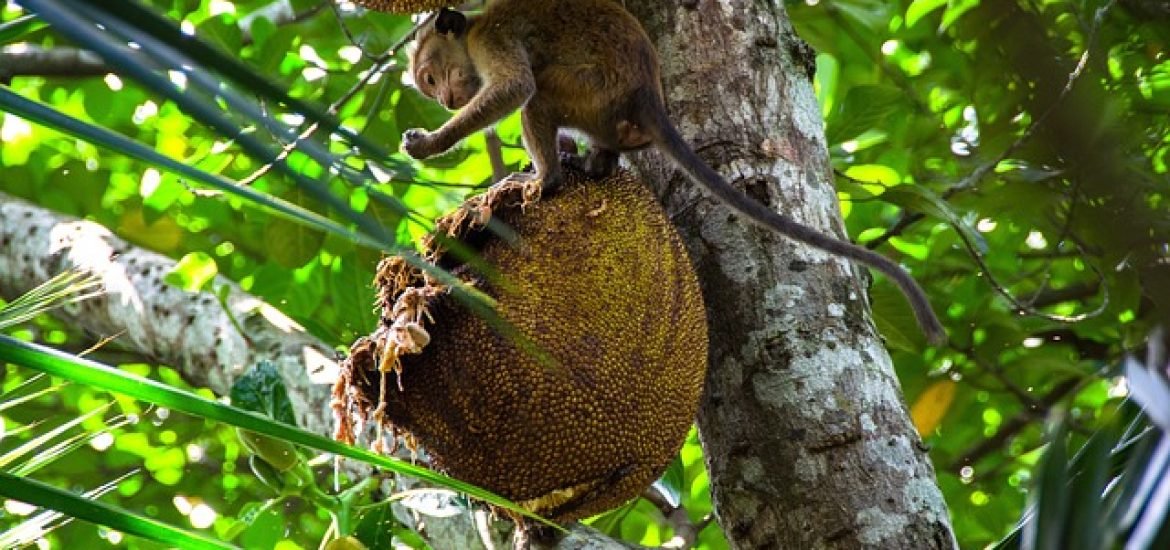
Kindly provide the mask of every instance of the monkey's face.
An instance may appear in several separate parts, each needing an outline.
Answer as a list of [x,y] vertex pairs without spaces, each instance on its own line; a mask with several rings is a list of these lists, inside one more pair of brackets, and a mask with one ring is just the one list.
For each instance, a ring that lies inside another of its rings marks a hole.
[[427,28],[427,32],[420,32],[416,45],[410,56],[410,70],[416,86],[421,93],[437,101],[448,109],[455,110],[463,107],[475,96],[481,85],[481,80],[468,52],[465,39],[450,33],[444,35]]

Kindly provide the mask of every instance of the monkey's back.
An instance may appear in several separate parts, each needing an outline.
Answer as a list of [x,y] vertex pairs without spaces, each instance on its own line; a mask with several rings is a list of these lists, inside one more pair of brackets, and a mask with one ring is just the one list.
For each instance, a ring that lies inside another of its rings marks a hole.
[[542,100],[554,103],[570,125],[589,132],[596,129],[603,131],[614,124],[612,120],[596,120],[600,117],[626,116],[614,108],[630,103],[630,98],[647,87],[661,95],[658,61],[653,45],[639,22],[615,0],[558,0],[535,2],[520,0],[498,0],[490,3],[471,30],[473,45],[480,40],[517,40],[526,52]]

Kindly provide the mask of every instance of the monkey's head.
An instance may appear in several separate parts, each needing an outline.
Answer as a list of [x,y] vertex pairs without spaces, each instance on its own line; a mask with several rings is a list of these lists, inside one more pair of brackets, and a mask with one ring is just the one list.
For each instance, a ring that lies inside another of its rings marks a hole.
[[466,39],[470,21],[463,13],[444,8],[431,22],[419,30],[414,46],[409,53],[409,68],[417,89],[422,93],[452,110],[458,109],[466,105],[478,91],[482,82],[468,52]]

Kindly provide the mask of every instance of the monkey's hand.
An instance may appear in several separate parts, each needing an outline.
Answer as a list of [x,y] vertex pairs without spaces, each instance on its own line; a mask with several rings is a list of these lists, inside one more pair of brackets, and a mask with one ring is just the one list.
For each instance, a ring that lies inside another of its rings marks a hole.
[[422,159],[430,157],[440,153],[444,150],[434,137],[434,134],[421,129],[409,129],[404,132],[401,141],[401,149],[414,159]]

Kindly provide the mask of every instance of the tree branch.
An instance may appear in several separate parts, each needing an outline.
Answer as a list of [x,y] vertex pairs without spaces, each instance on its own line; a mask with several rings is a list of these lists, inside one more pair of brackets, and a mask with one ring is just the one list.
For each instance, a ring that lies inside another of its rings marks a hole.
[[111,72],[104,62],[95,54],[87,50],[64,46],[47,49],[37,45],[27,44],[17,44],[0,48],[0,83],[9,83],[14,77],[29,76],[36,76],[78,78],[85,78],[104,75]]
[[[282,374],[299,426],[317,433],[332,434],[332,415],[329,408],[330,389],[337,373],[336,352],[269,305],[220,276],[212,284],[227,295],[222,305],[211,292],[189,292],[165,283],[162,278],[176,266],[172,259],[131,245],[98,224],[61,215],[0,193],[0,296],[12,299],[64,269],[76,268],[97,274],[103,283],[104,294],[54,312],[72,326],[100,337],[119,334],[115,342],[127,349],[177,369],[191,384],[208,387],[218,395],[227,395],[234,378],[256,362],[271,361]],[[425,520],[424,534],[436,548],[464,548],[482,545],[472,512],[447,518],[416,516],[413,512],[396,504],[395,515],[410,526]],[[621,544],[588,527],[577,525],[555,548],[617,548]],[[505,547],[511,521],[498,519],[491,529],[496,547]],[[346,469],[351,476],[368,475],[367,471],[357,466]],[[246,336],[237,331],[231,316],[246,330]]]
[[[67,78],[88,78],[117,72],[109,67],[99,56],[87,50],[64,46],[45,48],[38,45],[21,43],[0,48],[0,83],[8,85],[14,77],[33,76]],[[299,13],[296,12],[290,0],[277,0],[266,6],[253,11],[238,21],[243,35],[242,39],[245,45],[252,42],[251,29],[257,19],[265,18],[277,26],[298,23],[314,16],[326,6],[325,2]]]

